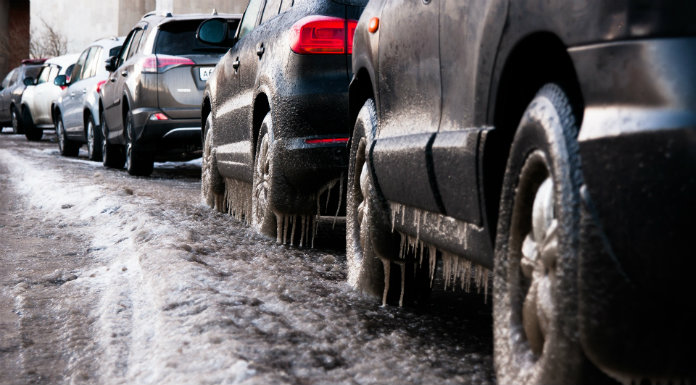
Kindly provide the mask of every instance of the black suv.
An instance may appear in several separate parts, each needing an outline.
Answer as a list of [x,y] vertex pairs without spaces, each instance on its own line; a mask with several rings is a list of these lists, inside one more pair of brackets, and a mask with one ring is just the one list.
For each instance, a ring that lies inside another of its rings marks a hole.
[[690,1],[432,0],[428,1],[372,0],[364,12],[355,34],[350,102],[354,121],[348,182],[347,245],[350,284],[383,294],[390,288],[380,286],[393,263],[415,266],[420,258],[430,259],[430,278],[440,259],[445,283],[486,287],[493,269],[495,362],[499,383],[592,383],[598,369],[623,383],[693,383],[696,310],[691,279],[696,266],[692,239],[696,214],[696,42],[696,2]]
[[[212,15],[179,15],[150,13],[144,16],[128,35],[119,54],[108,61],[109,80],[101,89],[101,94],[103,121],[102,157],[105,166],[119,168],[125,164],[130,175],[148,175],[152,172],[154,160],[187,160],[201,155],[200,108],[204,87],[216,64],[227,49],[203,43],[196,39],[196,29],[202,21],[209,19]],[[234,25],[239,21],[239,15],[218,15]]]
[[21,100],[22,94],[26,86],[24,82],[26,78],[36,78],[42,67],[46,59],[25,59],[20,66],[15,68],[7,75],[0,85],[0,129],[7,125],[12,125],[13,133],[18,134],[24,133],[21,115]]
[[[224,23],[214,20],[201,25],[199,37],[210,42],[234,44],[218,65],[206,88],[202,114],[204,145],[202,185],[203,196],[211,206],[251,222],[257,230],[280,241],[307,245],[319,212],[319,199],[328,200],[329,190],[341,188],[340,180],[347,167],[347,147],[349,128],[348,97],[352,43],[354,28],[367,0],[251,0],[234,37],[230,40]],[[334,203],[340,208],[340,200],[334,199]],[[341,197],[339,192],[332,194],[334,198]]]

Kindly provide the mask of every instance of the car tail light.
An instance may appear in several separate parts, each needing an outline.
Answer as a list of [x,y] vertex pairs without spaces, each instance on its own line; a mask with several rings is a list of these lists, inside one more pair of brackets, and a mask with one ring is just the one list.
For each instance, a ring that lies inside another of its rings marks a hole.
[[290,38],[292,51],[299,54],[346,54],[344,53],[352,54],[353,37],[358,21],[326,16],[308,16],[295,23],[291,29],[291,36]]
[[144,58],[142,64],[142,72],[147,73],[162,73],[174,67],[183,66],[192,66],[196,64],[190,59],[183,57],[164,55],[152,55]]
[[168,120],[169,118],[163,113],[155,113],[150,116],[149,120],[154,121]]
[[306,138],[305,143],[310,144],[329,144],[342,143],[346,143],[349,141],[349,137],[340,137],[338,138],[323,138],[307,139]]
[[106,83],[106,80],[102,80],[97,83],[96,90],[97,93],[100,93],[101,91],[102,86]]

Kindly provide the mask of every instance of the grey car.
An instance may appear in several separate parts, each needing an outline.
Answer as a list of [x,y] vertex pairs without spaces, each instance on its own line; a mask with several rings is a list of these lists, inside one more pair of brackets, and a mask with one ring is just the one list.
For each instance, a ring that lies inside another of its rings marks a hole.
[[23,133],[22,122],[20,112],[20,107],[22,94],[25,88],[24,79],[27,77],[36,77],[41,69],[45,59],[28,59],[22,61],[21,65],[10,72],[0,84],[0,127],[11,125],[15,134],[19,134]]
[[65,88],[59,99],[55,103],[52,108],[54,121],[59,142],[59,146],[62,156],[77,156],[79,148],[82,144],[87,144],[88,156],[90,160],[101,160],[101,149],[100,90],[108,80],[109,74],[104,65],[108,58],[115,55],[119,52],[124,39],[113,37],[96,41],[82,52],[71,73],[69,79],[65,76],[58,76],[55,81],[56,84]]
[[154,160],[185,160],[201,156],[201,138],[200,115],[203,92],[208,78],[227,48],[206,44],[196,39],[196,31],[201,22],[213,17],[227,19],[235,29],[241,15],[207,15],[197,14],[179,15],[150,13],[144,16],[129,33],[119,54],[110,59],[106,69],[110,71],[109,79],[102,89],[103,134],[102,153],[104,166],[119,168],[125,164],[130,175],[148,175],[152,172]]

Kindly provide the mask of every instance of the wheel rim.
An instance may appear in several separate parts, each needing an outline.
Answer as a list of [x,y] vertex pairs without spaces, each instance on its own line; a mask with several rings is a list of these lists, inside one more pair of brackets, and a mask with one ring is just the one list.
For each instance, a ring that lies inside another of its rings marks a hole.
[[257,177],[257,181],[254,187],[254,194],[253,198],[256,202],[254,215],[257,223],[262,223],[268,209],[269,205],[270,173],[270,163],[268,153],[269,147],[267,134],[262,139],[257,157],[255,169]]
[[13,133],[17,133],[18,132],[19,124],[17,113],[15,109],[13,109],[11,114],[12,122]]
[[555,281],[555,268],[558,257],[558,221],[556,217],[554,184],[542,155],[538,154],[531,155],[522,170],[514,209],[519,215],[519,219],[512,222],[516,228],[511,234],[517,240],[511,244],[519,257],[519,265],[517,279],[520,302],[515,310],[521,322],[529,346],[536,359],[544,353],[544,346],[550,331],[549,325],[555,315],[553,290]]
[[355,254],[358,259],[363,259],[363,252],[366,248],[366,243],[368,235],[366,231],[369,227],[367,223],[369,215],[369,206],[366,198],[369,192],[367,163],[365,161],[366,138],[361,138],[356,152],[355,169],[355,174],[353,177],[353,185],[357,187],[353,192],[355,200],[356,212],[356,239],[359,239],[359,252]]
[[95,147],[94,138],[94,127],[93,122],[89,121],[87,126],[88,146],[88,155],[90,159],[92,159],[94,152]]
[[64,152],[65,144],[65,136],[63,128],[62,121],[59,121],[57,126],[58,140],[59,148],[62,154]]
[[131,123],[130,118],[127,119],[126,128],[127,135],[126,156],[126,166],[127,170],[131,170],[132,168],[132,159],[133,145],[133,141],[131,133]]

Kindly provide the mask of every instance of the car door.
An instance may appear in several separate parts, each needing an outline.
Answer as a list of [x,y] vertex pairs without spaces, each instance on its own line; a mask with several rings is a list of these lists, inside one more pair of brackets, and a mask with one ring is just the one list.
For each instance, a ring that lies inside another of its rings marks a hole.
[[33,105],[29,106],[35,124],[46,124],[50,123],[50,119],[46,119],[49,115],[48,111],[50,110],[50,102],[47,98],[49,93],[48,89],[56,86],[50,81],[51,73],[57,71],[58,67],[55,65],[45,65],[38,76],[34,90]]
[[0,95],[0,122],[9,122],[11,118],[9,110],[11,93],[10,86],[11,80],[17,70],[15,69],[6,75],[1,84]]
[[83,51],[78,60],[73,68],[70,78],[70,83],[63,99],[63,123],[67,134],[73,137],[81,124],[81,110],[79,106],[81,95],[81,81],[84,71],[89,53],[89,49]]
[[[443,0],[441,4],[440,29],[440,41],[442,88],[442,118],[438,133],[432,147],[433,169],[438,192],[447,215],[477,225],[482,225],[482,204],[478,177],[480,140],[482,135],[490,129],[485,125],[491,72],[495,61],[495,53],[504,23],[499,21],[505,19],[507,0],[485,0],[475,1]],[[501,161],[505,163],[505,154],[501,154]]]
[[105,117],[108,129],[108,135],[109,139],[115,139],[123,132],[122,109],[123,88],[128,74],[128,70],[133,64],[127,60],[132,55],[131,51],[137,50],[138,42],[134,44],[133,41],[137,38],[139,39],[142,35],[142,28],[139,27],[132,30],[129,34],[118,56],[115,71],[109,74],[109,80],[104,88],[104,93],[103,102],[105,106]]
[[435,212],[442,211],[431,187],[431,177],[428,166],[428,150],[440,123],[441,87],[439,56],[439,7],[442,0],[388,0],[383,7],[380,22],[378,63],[379,67],[378,88],[378,110],[380,122],[373,154],[373,161],[377,180],[384,195],[388,200]]
[[[221,88],[218,94],[225,99],[217,103],[221,106],[216,110],[215,121],[216,126],[225,128],[216,131],[220,143],[225,145],[218,148],[217,154],[220,172],[227,176],[237,179],[251,181],[251,162],[252,144],[250,135],[252,126],[252,107],[257,67],[259,58],[256,53],[256,42],[259,37],[255,29],[260,19],[266,0],[251,0],[238,27],[235,44],[226,55],[223,61],[223,72],[229,76],[222,80]],[[223,79],[220,75],[217,79]]]

